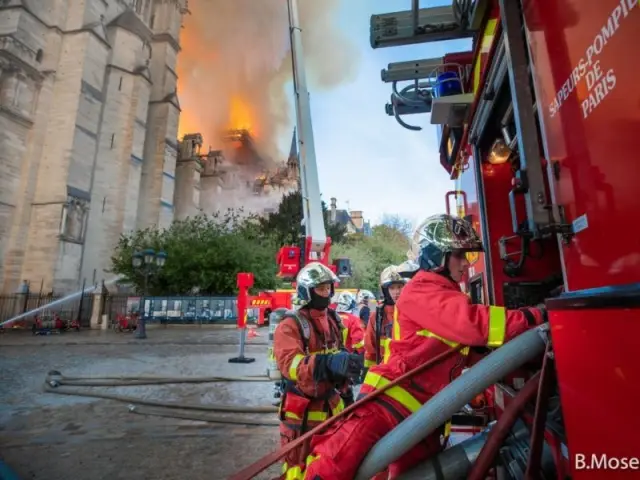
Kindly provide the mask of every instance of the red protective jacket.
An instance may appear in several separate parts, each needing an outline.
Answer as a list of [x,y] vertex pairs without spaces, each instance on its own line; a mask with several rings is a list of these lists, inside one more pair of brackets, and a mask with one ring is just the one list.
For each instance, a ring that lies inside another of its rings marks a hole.
[[[364,366],[368,368],[377,364],[376,339],[376,321],[377,309],[374,309],[371,313],[366,329],[365,338],[365,355]],[[384,305],[383,309],[382,328],[380,333],[379,352],[381,360],[388,356],[388,349],[391,338],[391,332],[393,321],[394,306],[390,305]]]
[[[404,287],[401,297],[397,302],[389,357],[385,363],[370,368],[360,392],[365,393],[394,379],[456,345],[497,347],[532,327],[543,322],[542,313],[537,309],[507,310],[503,307],[489,306],[472,304],[468,296],[461,292],[458,284],[438,274],[421,271]],[[384,400],[406,415],[417,410],[423,404],[452,381],[466,364],[469,351],[466,347],[460,353],[454,354],[430,369],[394,388],[392,395],[383,395]]]
[[342,339],[344,347],[351,353],[362,353],[364,350],[364,329],[360,318],[352,314],[344,312],[337,313],[342,321],[343,330],[342,331]]

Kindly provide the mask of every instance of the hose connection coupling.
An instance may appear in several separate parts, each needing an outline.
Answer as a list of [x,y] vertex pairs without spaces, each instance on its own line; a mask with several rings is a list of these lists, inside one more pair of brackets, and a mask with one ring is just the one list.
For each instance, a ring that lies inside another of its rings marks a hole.
[[551,341],[550,330],[549,323],[545,323],[538,326],[537,330],[545,344],[546,345],[548,345]]

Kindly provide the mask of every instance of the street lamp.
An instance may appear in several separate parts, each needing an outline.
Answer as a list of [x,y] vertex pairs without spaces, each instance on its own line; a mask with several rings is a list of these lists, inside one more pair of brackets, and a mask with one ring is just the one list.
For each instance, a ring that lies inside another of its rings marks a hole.
[[[140,270],[144,277],[143,292],[143,302],[148,293],[148,282],[149,276],[155,273],[166,264],[167,253],[163,251],[156,252],[152,249],[146,249],[132,254],[132,265],[136,270]],[[136,333],[135,338],[140,339],[146,339],[145,317],[143,309],[139,318],[138,325],[136,329]]]

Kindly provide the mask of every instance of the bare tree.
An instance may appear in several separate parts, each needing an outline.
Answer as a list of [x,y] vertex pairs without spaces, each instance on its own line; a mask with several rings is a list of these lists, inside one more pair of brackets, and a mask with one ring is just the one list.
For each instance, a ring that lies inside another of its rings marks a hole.
[[396,214],[384,214],[382,218],[381,224],[396,230],[400,232],[405,236],[410,237],[413,233],[413,225],[411,221]]

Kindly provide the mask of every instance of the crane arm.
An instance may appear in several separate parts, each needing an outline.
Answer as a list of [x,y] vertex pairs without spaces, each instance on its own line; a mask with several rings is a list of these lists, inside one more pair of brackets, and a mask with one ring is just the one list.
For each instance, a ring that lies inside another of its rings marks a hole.
[[299,169],[303,207],[303,218],[307,244],[312,252],[319,254],[325,251],[327,242],[319,183],[313,130],[311,117],[310,96],[308,91],[303,56],[304,58],[301,31],[299,24],[297,0],[287,0],[288,6],[291,49],[293,72],[293,81],[295,96],[299,153]]

